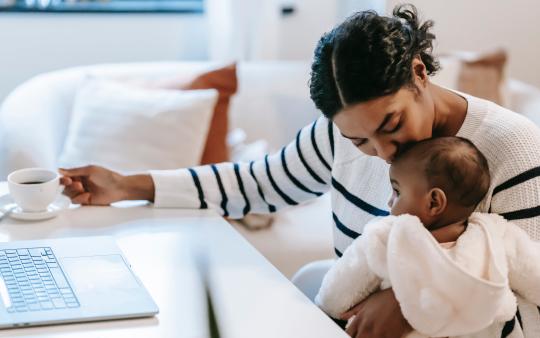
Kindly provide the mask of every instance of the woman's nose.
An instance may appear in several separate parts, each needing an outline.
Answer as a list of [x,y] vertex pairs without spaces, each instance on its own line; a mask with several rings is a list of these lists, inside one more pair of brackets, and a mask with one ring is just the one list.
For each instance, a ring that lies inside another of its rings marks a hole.
[[396,146],[390,142],[375,142],[375,149],[378,157],[379,157],[389,163],[392,161],[395,155],[396,151]]

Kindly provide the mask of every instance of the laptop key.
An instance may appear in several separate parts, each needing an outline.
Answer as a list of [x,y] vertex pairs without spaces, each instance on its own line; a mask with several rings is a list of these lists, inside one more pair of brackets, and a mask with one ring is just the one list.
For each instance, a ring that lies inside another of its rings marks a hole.
[[30,255],[33,256],[37,257],[41,257],[42,253],[44,253],[44,250],[39,248],[30,248],[29,251]]
[[70,288],[60,288],[59,290],[63,295],[67,295],[72,294],[72,292]]
[[65,308],[66,306],[66,304],[62,298],[53,298],[51,299],[56,309],[57,308]]
[[15,302],[20,301],[18,302],[24,301],[23,295],[21,294],[13,294],[9,293],[11,294],[9,295],[12,302]]
[[56,283],[59,288],[64,288],[69,287],[69,285],[63,274],[62,270],[59,268],[50,268],[51,273]]
[[49,301],[45,301],[47,302],[41,302],[40,304],[42,309],[53,309],[53,303]]
[[37,303],[34,303],[28,304],[28,309],[31,311],[36,311],[41,310],[40,304],[36,302]]

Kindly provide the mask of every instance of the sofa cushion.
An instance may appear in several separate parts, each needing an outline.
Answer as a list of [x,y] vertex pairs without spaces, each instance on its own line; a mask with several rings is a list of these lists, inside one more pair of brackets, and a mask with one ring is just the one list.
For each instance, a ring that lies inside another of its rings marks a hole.
[[434,76],[433,81],[439,84],[477,97],[483,98],[504,106],[507,104],[506,95],[504,91],[504,74],[507,58],[507,53],[503,50],[496,50],[482,53],[466,52],[456,52],[444,54],[440,56],[440,60],[442,68],[440,72]]
[[229,160],[229,153],[226,141],[229,125],[229,120],[228,113],[231,96],[236,93],[238,85],[236,71],[236,64],[232,64],[225,67],[207,71],[186,82],[185,76],[180,76],[176,79],[166,79],[159,82],[157,86],[162,88],[187,90],[214,89],[218,90],[219,94],[218,100],[214,110],[209,129],[200,164],[205,164],[225,162]]
[[85,81],[76,95],[72,117],[63,151],[60,157],[60,166],[71,167],[89,164],[99,164],[123,172],[145,171],[149,168],[162,169],[171,169],[195,165],[200,162],[210,121],[217,99],[217,91],[213,89],[187,91],[144,88],[101,79],[90,78]]

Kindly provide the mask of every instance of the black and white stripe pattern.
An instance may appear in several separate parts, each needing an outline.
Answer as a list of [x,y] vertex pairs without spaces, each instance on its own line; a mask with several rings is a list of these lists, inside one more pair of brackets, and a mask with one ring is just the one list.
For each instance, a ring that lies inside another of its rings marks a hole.
[[[380,161],[361,154],[353,146],[346,147],[344,142],[351,142],[339,135],[331,122],[322,117],[298,132],[294,141],[276,153],[250,163],[225,163],[188,169],[191,189],[185,200],[199,204],[201,208],[213,208],[230,217],[240,217],[250,212],[261,213],[274,212],[282,207],[293,206],[331,191],[334,228],[334,250],[338,258],[354,239],[361,235],[364,225],[374,217],[388,215],[386,204],[391,189],[388,178],[388,166]],[[537,127],[513,113],[479,99],[467,97],[469,101],[467,117],[457,136],[469,138],[486,156],[492,172],[492,189],[477,211],[498,213],[522,227],[536,240],[540,240],[540,132]],[[507,323],[501,333],[501,337],[514,337],[522,325],[518,312],[515,319]]]
[[278,208],[297,205],[303,201],[320,196],[330,189],[331,167],[333,160],[334,143],[333,139],[329,138],[329,130],[332,125],[327,119],[320,119],[298,132],[296,140],[291,144],[281,149],[277,154],[267,155],[262,159],[248,163],[222,163],[188,169],[198,192],[201,208],[210,206],[220,210],[223,216],[236,217],[241,217],[250,212],[275,212]]

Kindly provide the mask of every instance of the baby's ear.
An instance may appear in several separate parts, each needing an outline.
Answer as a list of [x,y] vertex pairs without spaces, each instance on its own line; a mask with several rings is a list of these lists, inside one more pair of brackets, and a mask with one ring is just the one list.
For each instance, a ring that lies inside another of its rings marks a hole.
[[447,199],[446,195],[442,189],[438,188],[434,188],[429,191],[429,211],[430,216],[437,216],[441,214],[446,210],[447,204]]

